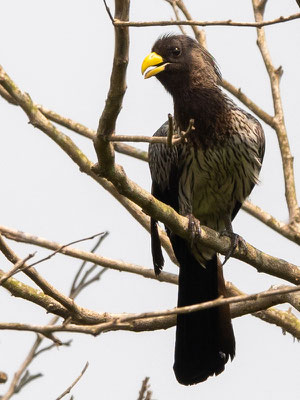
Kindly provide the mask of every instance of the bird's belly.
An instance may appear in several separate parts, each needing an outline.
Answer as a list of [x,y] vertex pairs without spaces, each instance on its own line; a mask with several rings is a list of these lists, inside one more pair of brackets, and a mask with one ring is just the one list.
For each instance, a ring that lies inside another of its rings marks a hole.
[[201,223],[214,229],[221,232],[225,227],[225,216],[231,215],[233,209],[238,201],[242,203],[246,197],[250,194],[253,184],[256,183],[254,177],[258,175],[254,169],[260,168],[256,164],[246,157],[243,149],[237,149],[233,152],[229,145],[205,150],[191,148],[187,155],[185,164],[179,187],[180,195],[180,212],[184,214],[192,213]]

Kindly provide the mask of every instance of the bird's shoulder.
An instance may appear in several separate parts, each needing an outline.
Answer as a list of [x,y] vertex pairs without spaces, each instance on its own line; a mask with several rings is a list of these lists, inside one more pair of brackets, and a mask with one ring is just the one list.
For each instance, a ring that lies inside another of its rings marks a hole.
[[258,155],[262,162],[264,156],[265,148],[265,138],[264,131],[261,124],[254,116],[243,109],[236,104],[231,98],[224,94],[224,99],[226,103],[227,107],[229,111],[229,125],[228,132],[229,136],[235,140],[244,142],[249,147],[255,149]]

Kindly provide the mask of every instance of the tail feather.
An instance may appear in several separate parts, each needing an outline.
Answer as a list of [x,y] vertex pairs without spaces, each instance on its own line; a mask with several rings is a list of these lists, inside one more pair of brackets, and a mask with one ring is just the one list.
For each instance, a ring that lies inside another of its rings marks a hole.
[[[229,357],[233,358],[235,354],[235,341],[230,316],[230,311],[228,305],[224,305],[188,314],[181,314],[177,316],[174,372],[179,383],[190,385],[205,381],[209,376],[221,374]],[[199,264],[192,254],[187,243],[180,238],[174,237],[172,243],[176,256],[180,264],[178,302],[178,306],[186,306],[212,300],[225,293],[225,285],[221,266],[216,255],[205,264],[205,268]]]

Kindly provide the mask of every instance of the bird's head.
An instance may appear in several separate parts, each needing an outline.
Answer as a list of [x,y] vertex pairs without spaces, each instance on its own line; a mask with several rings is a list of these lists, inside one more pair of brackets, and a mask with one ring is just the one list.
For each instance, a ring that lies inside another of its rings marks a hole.
[[141,69],[142,73],[146,79],[154,76],[172,93],[176,88],[188,85],[193,87],[198,86],[214,86],[220,84],[221,76],[213,57],[195,40],[185,35],[164,35],[158,39],[152,47],[152,51],[143,61]]

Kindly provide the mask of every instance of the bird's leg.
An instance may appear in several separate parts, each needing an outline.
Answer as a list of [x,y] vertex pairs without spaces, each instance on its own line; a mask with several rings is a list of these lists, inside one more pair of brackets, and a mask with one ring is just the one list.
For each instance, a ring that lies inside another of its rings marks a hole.
[[239,235],[233,232],[231,221],[229,215],[226,219],[225,224],[225,229],[219,233],[219,237],[226,236],[231,240],[231,245],[226,255],[225,253],[225,258],[222,265],[224,265],[230,257],[231,257],[235,250],[238,246],[242,246],[246,248],[244,239]]
[[190,240],[191,245],[192,249],[194,245],[194,241],[199,235],[201,238],[201,227],[200,222],[197,218],[193,217],[195,216],[191,213],[187,215],[188,221],[189,219],[188,225],[188,229],[190,236],[191,242]]

